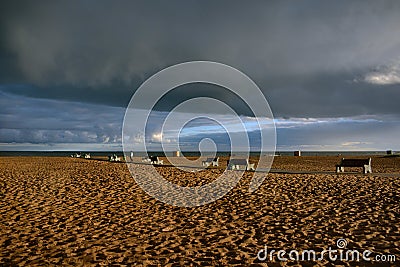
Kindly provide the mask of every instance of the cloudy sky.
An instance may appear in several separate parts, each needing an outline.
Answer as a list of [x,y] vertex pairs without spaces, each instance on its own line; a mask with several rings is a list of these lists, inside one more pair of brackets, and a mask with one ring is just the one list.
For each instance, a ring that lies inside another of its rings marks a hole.
[[[121,132],[125,109],[136,89],[150,76],[166,67],[179,63],[196,60],[208,60],[227,64],[245,73],[259,86],[269,103],[275,118],[278,150],[400,150],[400,1],[257,1],[142,1],[2,1],[0,12],[0,150],[106,150],[121,149]],[[242,108],[240,101],[219,87],[192,85],[163,98],[156,111],[162,114],[179,102],[197,96],[215,97],[229,104],[247,121],[251,121],[251,115]],[[194,144],[201,136],[213,138],[213,132],[205,133],[202,122],[194,122],[186,128],[185,143],[191,143],[188,133],[193,133]],[[162,122],[153,119],[154,130]],[[156,131],[149,134],[154,137],[162,137]]]

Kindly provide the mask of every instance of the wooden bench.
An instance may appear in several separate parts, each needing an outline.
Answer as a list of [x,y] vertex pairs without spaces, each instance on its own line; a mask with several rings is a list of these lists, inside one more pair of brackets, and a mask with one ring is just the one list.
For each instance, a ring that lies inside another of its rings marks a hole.
[[208,158],[204,161],[202,161],[202,166],[207,167],[211,166],[209,165],[215,166],[219,166],[219,157],[215,157],[217,158]]
[[151,163],[151,159],[148,157],[142,157],[141,161],[142,159],[142,162],[148,163]]
[[371,160],[371,158],[367,159],[346,159],[342,158],[341,163],[336,165],[336,171],[337,173],[342,172],[344,172],[344,167],[363,167],[363,173],[372,173]]
[[113,156],[108,156],[109,161],[112,162],[120,162],[121,160],[122,159],[115,154],[111,155]]
[[163,165],[163,160],[161,160],[156,156],[150,156],[150,160],[151,164],[158,165]]
[[251,170],[255,171],[254,162],[253,164],[249,163],[248,159],[231,159],[233,160],[229,160],[227,166],[228,164],[228,170],[247,170],[245,171]]

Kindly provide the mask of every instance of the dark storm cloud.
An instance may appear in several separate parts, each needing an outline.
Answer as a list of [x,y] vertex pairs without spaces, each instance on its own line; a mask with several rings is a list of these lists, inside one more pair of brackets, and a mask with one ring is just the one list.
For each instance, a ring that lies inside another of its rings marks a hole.
[[55,100],[31,98],[12,94],[5,93],[0,90],[0,143],[51,143],[104,143],[109,144],[116,143],[120,144],[121,140],[121,126],[124,113],[124,108],[111,107],[102,105],[96,105],[84,103]]
[[400,97],[400,86],[396,81],[397,69],[385,79],[391,83],[383,83],[370,73],[379,66],[391,66],[400,60],[400,3],[396,1],[253,1],[249,3],[230,1],[92,1],[9,1],[2,4],[0,19],[0,81],[4,86],[2,90],[33,97],[92,102],[124,107],[137,87],[153,73],[169,65],[192,60],[211,60],[228,64],[246,73],[257,83],[266,95],[275,114],[282,117],[327,117],[350,116],[365,114],[400,114],[400,107],[395,103]]

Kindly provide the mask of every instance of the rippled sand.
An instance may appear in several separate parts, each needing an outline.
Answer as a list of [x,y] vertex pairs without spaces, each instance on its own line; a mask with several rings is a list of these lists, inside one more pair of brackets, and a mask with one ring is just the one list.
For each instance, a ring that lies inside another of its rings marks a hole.
[[[373,174],[350,173],[337,175],[333,172],[340,157],[276,157],[273,168],[281,170],[316,171],[316,173],[269,173],[260,188],[255,193],[249,193],[248,188],[252,173],[247,172],[236,187],[224,197],[210,204],[192,208],[181,208],[168,205],[154,199],[142,191],[130,174],[124,163],[112,163],[98,159],[88,160],[71,158],[41,157],[0,157],[0,266],[31,265],[41,266],[52,265],[107,266],[113,264],[119,265],[178,266],[232,266],[262,266],[257,257],[258,251],[266,245],[272,249],[313,249],[320,250],[335,246],[337,238],[346,238],[349,248],[368,249],[377,253],[394,254],[400,262],[400,174],[400,158],[376,158],[372,160]],[[169,181],[185,186],[199,185],[214,180],[224,169],[213,169],[195,173],[186,173],[170,167],[161,167],[157,170]],[[308,262],[292,262],[288,265],[313,265]],[[343,265],[358,264],[354,262],[335,262]],[[279,266],[279,263],[266,262],[270,266]],[[333,263],[323,261],[316,264],[328,265]]]

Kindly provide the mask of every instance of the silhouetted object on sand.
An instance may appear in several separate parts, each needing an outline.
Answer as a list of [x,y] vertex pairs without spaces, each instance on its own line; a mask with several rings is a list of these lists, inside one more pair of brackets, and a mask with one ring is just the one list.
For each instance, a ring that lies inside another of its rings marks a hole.
[[294,151],[294,156],[301,156],[301,151]]
[[163,165],[163,160],[161,160],[156,156],[151,156],[150,159],[151,164],[158,165]]
[[341,163],[336,165],[336,171],[337,173],[342,172],[344,172],[344,167],[363,167],[363,172],[364,174],[368,173],[372,173],[371,160],[371,158],[367,159],[346,159],[342,158]]

